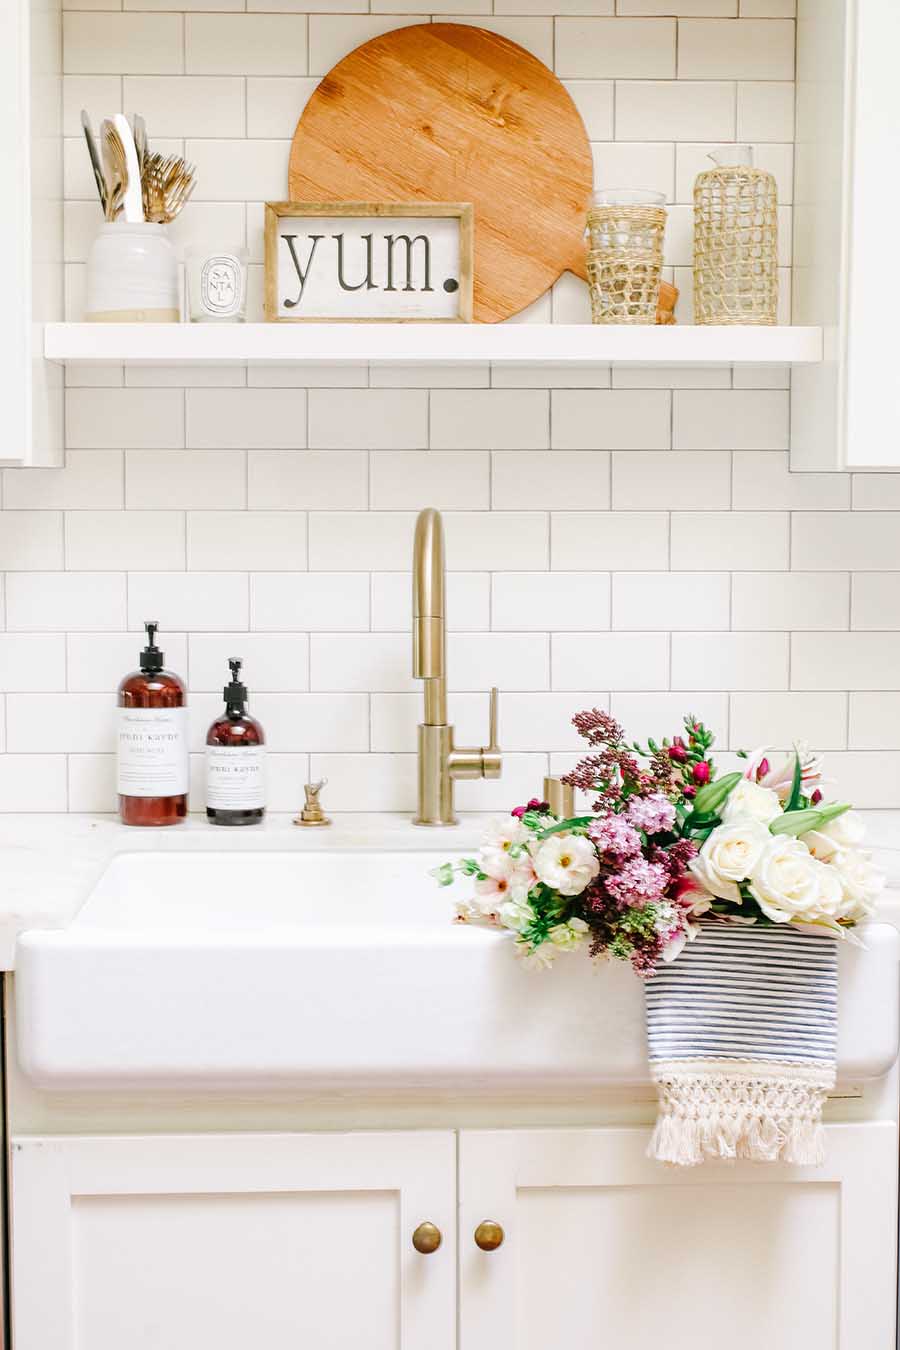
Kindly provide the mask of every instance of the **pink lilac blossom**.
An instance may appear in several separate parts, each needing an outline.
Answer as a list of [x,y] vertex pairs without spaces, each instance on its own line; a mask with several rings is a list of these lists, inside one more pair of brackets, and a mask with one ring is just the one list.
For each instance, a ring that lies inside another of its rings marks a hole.
[[592,822],[588,828],[588,834],[602,859],[610,861],[623,861],[638,854],[641,849],[641,840],[635,829],[622,815],[608,814]]
[[625,814],[630,824],[649,835],[670,831],[674,823],[676,814],[674,805],[660,793],[653,793],[646,797],[632,797],[629,801]]
[[641,908],[660,899],[670,881],[669,873],[662,864],[648,861],[641,857],[627,860],[617,872],[605,877],[605,887],[608,892],[620,905]]

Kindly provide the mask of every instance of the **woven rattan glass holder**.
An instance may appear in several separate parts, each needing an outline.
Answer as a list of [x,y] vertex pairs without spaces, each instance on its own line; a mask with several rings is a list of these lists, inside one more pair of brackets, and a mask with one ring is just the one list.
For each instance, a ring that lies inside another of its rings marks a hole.
[[587,264],[593,324],[656,324],[666,218],[662,193],[609,190],[595,194],[588,216],[587,233],[588,241]]
[[774,325],[777,321],[778,285],[777,258],[777,191],[773,175],[753,166],[750,146],[733,146],[710,154],[717,166],[698,175],[694,189],[694,318],[696,324],[753,325]]

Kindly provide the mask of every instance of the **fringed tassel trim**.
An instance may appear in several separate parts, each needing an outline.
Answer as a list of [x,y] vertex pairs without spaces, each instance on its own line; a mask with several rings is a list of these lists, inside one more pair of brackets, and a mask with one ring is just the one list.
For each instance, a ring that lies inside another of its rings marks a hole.
[[810,1071],[794,1076],[792,1065],[781,1074],[749,1074],[745,1070],[698,1073],[657,1064],[654,1069],[659,1091],[659,1113],[647,1156],[680,1166],[694,1166],[709,1158],[731,1159],[738,1158],[764,1162],[781,1161],[797,1165],[820,1165],[824,1160],[823,1104],[835,1077],[827,1071]]

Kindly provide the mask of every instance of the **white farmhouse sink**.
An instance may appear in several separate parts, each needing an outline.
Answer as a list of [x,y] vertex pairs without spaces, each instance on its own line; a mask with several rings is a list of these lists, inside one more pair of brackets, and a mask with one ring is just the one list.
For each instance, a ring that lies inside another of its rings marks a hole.
[[[111,863],[74,922],[66,930],[25,932],[19,939],[16,964],[18,1047],[22,1068],[35,1083],[48,1090],[166,1089],[192,1091],[460,1090],[492,1092],[648,1083],[641,983],[622,965],[593,967],[582,954],[563,956],[552,972],[528,973],[516,961],[503,934],[451,922],[453,891],[439,889],[427,874],[446,854],[371,852],[125,853]],[[898,934],[885,924],[867,929],[867,950],[841,949],[839,1069],[845,1082],[882,1076],[894,1062],[898,1048]]]

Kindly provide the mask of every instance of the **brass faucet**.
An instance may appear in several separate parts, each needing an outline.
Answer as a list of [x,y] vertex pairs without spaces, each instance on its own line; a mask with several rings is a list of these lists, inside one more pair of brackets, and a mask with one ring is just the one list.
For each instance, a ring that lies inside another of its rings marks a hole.
[[413,565],[413,677],[424,680],[424,718],[418,729],[418,809],[413,823],[421,825],[456,825],[452,788],[456,779],[499,778],[503,767],[497,739],[498,688],[490,690],[489,746],[462,750],[454,747],[454,728],[447,724],[445,573],[444,537],[441,514],[431,507],[421,511],[416,522]]

